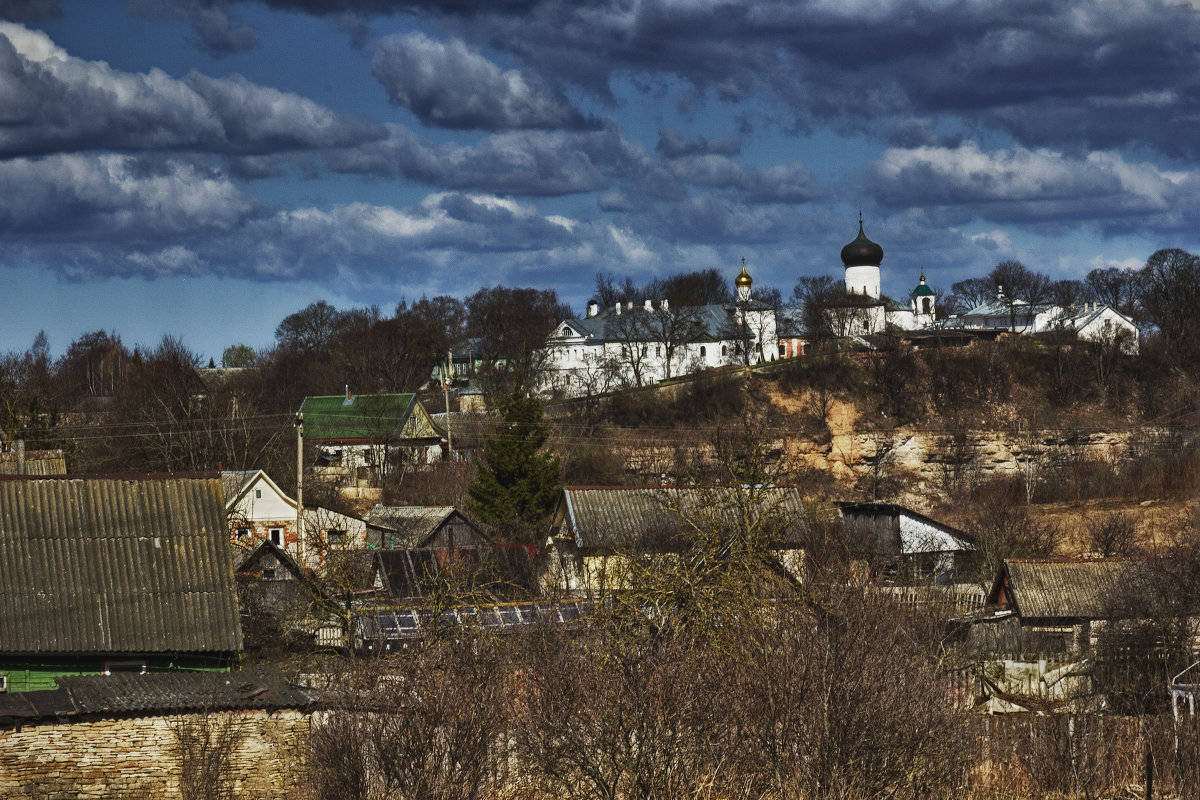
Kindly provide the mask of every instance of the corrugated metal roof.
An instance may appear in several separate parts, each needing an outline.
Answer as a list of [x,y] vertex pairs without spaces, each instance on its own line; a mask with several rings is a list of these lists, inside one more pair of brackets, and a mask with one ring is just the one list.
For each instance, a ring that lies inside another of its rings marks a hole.
[[300,411],[304,416],[305,437],[312,440],[385,440],[397,435],[415,399],[415,394],[393,394],[359,395],[348,398],[344,395],[326,396],[309,396],[304,399]]
[[217,672],[183,671],[144,674],[120,673],[104,676],[70,676],[57,678],[59,685],[70,693],[80,714],[137,714],[209,710],[305,708],[315,703],[315,695],[292,685],[276,670],[260,668],[237,672]]
[[241,635],[220,481],[216,478],[29,478],[0,480],[0,653],[56,653],[231,652],[241,650]]
[[1104,619],[1118,614],[1118,601],[1129,596],[1131,584],[1139,579],[1142,562],[1128,559],[1032,560],[1016,560],[1004,561],[1010,594],[1021,618]]
[[735,525],[743,507],[752,508],[758,515],[770,517],[771,526],[784,543],[798,543],[805,524],[803,497],[796,487],[721,487],[626,487],[612,488],[570,487],[564,488],[562,502],[566,504],[565,523],[580,549],[633,547],[670,548],[678,537],[686,535],[694,521],[713,520]]

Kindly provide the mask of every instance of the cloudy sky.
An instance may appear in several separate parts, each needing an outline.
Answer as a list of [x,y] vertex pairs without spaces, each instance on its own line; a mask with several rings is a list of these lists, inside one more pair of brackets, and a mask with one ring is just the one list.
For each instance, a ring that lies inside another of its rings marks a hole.
[[931,285],[946,287],[1012,257],[1056,277],[1081,277],[1097,265],[1139,266],[1159,246],[1200,247],[1200,14],[1186,2],[1075,0],[414,0],[0,0],[0,350],[25,349],[43,328],[56,355],[84,330],[116,330],[128,344],[151,343],[170,331],[207,357],[236,342],[267,346],[281,317],[315,300],[392,309],[399,299],[446,293],[461,296],[496,283],[554,289],[581,311],[599,270],[642,279],[687,269],[717,267],[734,276],[743,256],[754,278],[789,293],[799,275],[840,274],[839,248],[855,236],[861,209],[869,236],[885,248],[884,291],[902,297],[924,267]]

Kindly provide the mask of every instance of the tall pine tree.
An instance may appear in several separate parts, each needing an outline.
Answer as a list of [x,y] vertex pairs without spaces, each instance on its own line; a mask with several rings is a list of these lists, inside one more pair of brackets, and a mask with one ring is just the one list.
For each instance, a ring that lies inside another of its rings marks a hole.
[[469,490],[473,512],[478,520],[522,538],[530,538],[537,533],[537,526],[551,513],[558,494],[558,459],[542,449],[549,437],[549,430],[544,421],[541,403],[534,398],[511,396],[499,401],[498,406],[502,419],[488,440],[483,461]]

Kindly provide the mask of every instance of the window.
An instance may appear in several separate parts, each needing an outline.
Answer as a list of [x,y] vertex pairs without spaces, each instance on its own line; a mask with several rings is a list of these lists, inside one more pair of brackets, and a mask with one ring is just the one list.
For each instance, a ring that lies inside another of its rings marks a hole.
[[271,528],[269,531],[270,540],[272,544],[282,547],[283,545],[283,528]]
[[256,489],[255,491],[255,495],[256,499],[261,499],[262,495],[261,493],[261,489]]
[[235,535],[238,541],[244,540],[245,538],[249,536],[250,532],[249,528],[237,528]]
[[7,692],[7,675],[0,675],[0,693]]
[[726,345],[722,345],[721,349],[721,353],[722,357],[728,356],[727,355],[727,347]]
[[123,673],[146,674],[148,670],[148,665],[146,660],[115,660],[102,662],[102,671],[104,675],[110,675],[114,673]]
[[655,347],[655,357],[661,357],[661,346],[657,345]]
[[786,356],[786,344],[782,342],[778,344],[778,356],[781,358]]
[[329,530],[327,536],[329,544],[334,545],[340,545],[345,543],[346,539],[346,530],[334,530]]
[[262,571],[262,578],[265,580],[275,580],[276,578],[277,572],[275,568],[264,568]]
[[706,350],[705,346],[700,346],[699,353],[700,357],[702,358],[706,357]]

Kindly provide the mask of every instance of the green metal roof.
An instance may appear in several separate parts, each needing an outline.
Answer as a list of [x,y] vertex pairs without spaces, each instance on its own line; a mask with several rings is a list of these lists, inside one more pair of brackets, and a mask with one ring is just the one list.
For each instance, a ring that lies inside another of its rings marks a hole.
[[343,395],[306,397],[301,405],[306,438],[314,440],[376,440],[390,438],[397,434],[411,410],[415,397],[413,393],[363,395],[347,397]]
[[923,283],[916,286],[910,294],[911,297],[924,296],[934,296],[935,294],[934,290],[926,284]]

